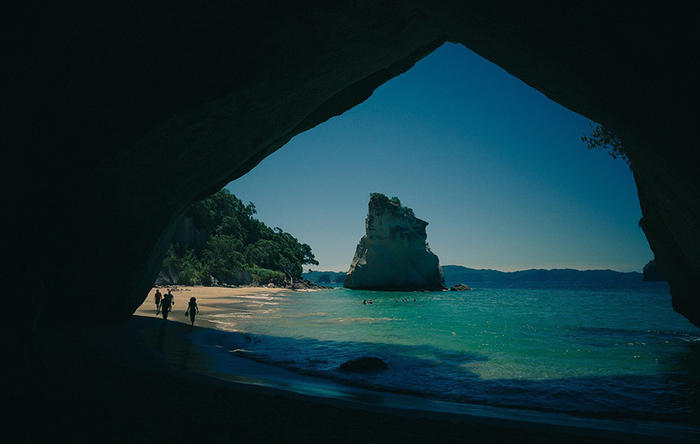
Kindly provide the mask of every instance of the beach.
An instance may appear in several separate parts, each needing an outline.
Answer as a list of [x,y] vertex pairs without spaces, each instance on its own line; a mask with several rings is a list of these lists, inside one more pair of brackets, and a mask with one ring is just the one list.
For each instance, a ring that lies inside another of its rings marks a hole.
[[517,409],[489,409],[482,406],[464,406],[458,411],[453,404],[342,386],[232,355],[227,348],[246,334],[239,332],[228,332],[196,323],[193,328],[184,314],[185,303],[192,295],[197,298],[202,313],[215,314],[223,302],[263,303],[268,296],[285,290],[262,288],[181,288],[173,292],[176,306],[168,321],[156,317],[151,294],[136,314],[124,322],[101,326],[49,329],[44,332],[46,340],[31,387],[20,388],[17,404],[25,408],[29,418],[40,418],[41,427],[21,427],[27,441],[66,439],[76,442],[170,441],[179,442],[461,442],[656,442],[662,438],[669,442],[690,442],[694,437],[672,430],[659,436],[659,430],[638,421],[584,421],[564,415],[544,416]]
[[[290,290],[285,288],[245,286],[239,287],[175,286],[169,287],[165,286],[151,289],[143,304],[138,308],[134,314],[140,316],[156,316],[156,308],[154,298],[157,289],[164,295],[171,288],[175,303],[167,320],[182,323],[190,324],[189,317],[184,315],[191,297],[195,297],[197,301],[200,315],[209,315],[219,312],[228,310],[237,304],[254,303],[268,299],[270,295]],[[212,323],[200,318],[196,325],[212,327]]]

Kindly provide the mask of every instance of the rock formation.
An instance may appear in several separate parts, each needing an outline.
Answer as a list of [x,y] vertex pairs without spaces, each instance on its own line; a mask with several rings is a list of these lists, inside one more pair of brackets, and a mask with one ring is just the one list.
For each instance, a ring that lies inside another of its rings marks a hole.
[[[80,3],[47,4],[37,10],[28,3],[8,27],[5,107],[10,111],[2,137],[14,178],[7,186],[14,237],[10,243],[12,310],[26,314],[21,319],[49,319],[60,323],[108,322],[127,318],[141,304],[158,273],[179,216],[193,200],[203,197],[241,176],[296,135],[366,100],[379,85],[402,73],[445,41],[460,43],[493,62],[558,103],[614,131],[623,140],[638,189],[645,233],[663,274],[669,281],[675,309],[700,326],[700,299],[696,288],[700,269],[700,185],[697,122],[700,87],[697,62],[700,39],[691,6],[630,8],[623,3],[565,2],[556,7],[515,2],[397,1],[337,2],[303,1],[276,4],[267,2],[115,3],[87,9]],[[105,295],[103,317],[93,316],[95,294]],[[31,321],[21,331],[31,331]]]
[[450,291],[468,291],[472,290],[472,288],[465,284],[461,283],[460,284],[452,285],[454,286],[450,287]]
[[339,367],[340,370],[346,372],[359,372],[357,373],[377,371],[386,369],[388,366],[382,359],[375,357],[360,357],[342,363]]
[[643,271],[643,281],[664,281],[666,280],[659,269],[659,268],[654,259],[653,259],[644,266]]
[[366,219],[366,234],[360,239],[349,271],[344,282],[344,287],[354,289],[391,290],[441,290],[445,288],[443,275],[438,258],[430,249],[426,242],[426,221],[416,218],[411,209],[401,205],[397,198],[388,199],[384,194],[373,193],[370,199],[368,215]]

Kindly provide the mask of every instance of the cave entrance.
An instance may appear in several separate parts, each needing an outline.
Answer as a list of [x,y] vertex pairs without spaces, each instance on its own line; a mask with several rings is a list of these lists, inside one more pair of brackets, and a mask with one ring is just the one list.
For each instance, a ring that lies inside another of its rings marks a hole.
[[[460,45],[445,44],[402,75],[379,87],[368,101],[298,136],[226,188],[245,202],[254,201],[259,219],[271,226],[278,226],[311,246],[319,262],[316,271],[346,272],[365,227],[368,198],[373,191],[396,197],[428,223],[428,242],[444,268],[446,285],[465,283],[475,291],[386,292],[327,288],[318,292],[279,292],[238,299],[228,296],[232,313],[218,313],[217,321],[257,337],[248,348],[275,363],[344,381],[343,365],[371,365],[380,373],[361,379],[388,390],[408,391],[442,399],[595,414],[659,414],[643,405],[671,412],[678,403],[693,412],[694,366],[682,363],[695,351],[687,342],[698,340],[697,329],[670,308],[668,287],[654,282],[644,289],[641,274],[614,274],[603,282],[603,272],[586,274],[587,281],[572,281],[572,270],[554,276],[535,270],[511,281],[500,275],[476,281],[482,268],[504,271],[532,269],[611,269],[621,272],[639,271],[653,255],[637,222],[642,217],[632,174],[627,164],[601,151],[587,151],[580,137],[591,132],[592,122],[570,111]],[[656,395],[676,383],[664,377],[674,364],[679,371],[680,399],[669,403]],[[552,402],[551,392],[564,393]]]
[[[594,123],[554,102],[459,44],[444,44],[405,73],[380,86],[368,100],[298,136],[226,188],[242,200],[255,202],[260,220],[279,227],[310,244],[320,264],[314,268],[329,284],[331,273],[347,271],[359,239],[364,235],[368,198],[373,191],[396,197],[428,223],[427,240],[443,266],[447,286],[464,282],[476,291],[411,293],[358,290],[324,290],[317,296],[311,294],[279,296],[262,310],[250,309],[236,325],[241,330],[263,335],[261,351],[272,360],[293,362],[292,367],[339,377],[333,370],[360,353],[384,357],[398,377],[387,376],[367,379],[389,389],[408,390],[470,402],[475,392],[497,385],[504,393],[498,402],[521,407],[599,412],[602,404],[615,405],[614,410],[635,414],[640,405],[602,389],[612,387],[657,404],[647,386],[670,383],[659,375],[694,352],[684,340],[698,337],[694,327],[670,308],[668,287],[658,283],[644,284],[639,273],[604,278],[601,272],[587,274],[589,282],[571,281],[573,273],[555,276],[535,270],[512,280],[483,270],[570,269],[639,272],[653,255],[638,224],[642,215],[632,173],[627,163],[602,151],[588,151],[580,138],[590,133]],[[692,366],[681,365],[682,393],[692,393]],[[548,394],[561,388],[568,393],[552,403]],[[596,392],[587,399],[574,393],[578,390]],[[412,374],[429,375],[412,381]],[[653,332],[672,331],[671,337]]]

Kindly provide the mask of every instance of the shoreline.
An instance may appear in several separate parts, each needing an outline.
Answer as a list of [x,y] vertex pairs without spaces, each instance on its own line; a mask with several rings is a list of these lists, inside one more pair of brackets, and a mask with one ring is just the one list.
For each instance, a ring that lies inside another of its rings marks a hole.
[[467,417],[483,420],[512,421],[551,426],[580,427],[601,431],[628,432],[630,427],[649,436],[673,438],[678,438],[689,432],[700,438],[700,428],[681,422],[674,422],[644,418],[624,417],[618,418],[575,414],[564,412],[442,400],[415,394],[384,390],[341,382],[334,379],[288,369],[256,359],[235,354],[221,347],[225,342],[225,336],[229,334],[246,335],[242,333],[217,330],[220,334],[207,334],[205,338],[210,344],[202,343],[193,332],[192,338],[206,355],[211,358],[209,370],[201,373],[236,383],[282,390],[287,392],[324,399],[329,402],[342,401],[363,408],[387,409],[395,411],[408,412],[412,415],[446,416]]
[[[344,396],[328,391],[314,379],[291,375],[294,386],[283,378],[287,371],[231,355],[219,339],[221,331],[203,327],[192,327],[180,322],[167,322],[151,317],[133,316],[124,323],[47,332],[51,349],[45,357],[51,361],[53,371],[36,374],[37,398],[24,398],[31,425],[38,414],[43,426],[23,428],[27,440],[65,438],[81,442],[94,442],[98,436],[109,442],[131,441],[228,442],[235,440],[246,442],[462,442],[469,439],[478,442],[586,442],[658,442],[660,437],[669,442],[694,442],[698,435],[668,429],[663,434],[642,421],[599,421],[596,429],[588,419],[574,418],[567,422],[543,422],[539,412],[510,409],[506,418],[488,414],[505,410],[465,404],[462,412],[447,412],[450,403],[429,401],[433,409],[421,409],[405,401],[411,397],[336,386]],[[216,375],[218,359],[253,376]],[[276,387],[266,385],[267,379],[259,375],[274,372],[280,384]],[[213,354],[200,346],[202,338],[209,339]],[[199,372],[202,367],[215,370],[209,374]],[[305,385],[308,391],[299,391]]]
[[[639,420],[594,420],[563,414],[546,415],[542,412],[439,401],[351,387],[286,370],[230,354],[225,336],[233,333],[195,323],[192,327],[183,315],[185,303],[192,293],[183,289],[175,292],[176,310],[168,320],[157,319],[151,293],[142,306],[148,316],[132,316],[123,322],[105,325],[66,327],[44,327],[41,333],[45,340],[35,354],[35,363],[24,373],[24,382],[10,388],[10,405],[18,406],[12,410],[9,423],[27,442],[66,440],[73,442],[233,442],[466,442],[487,442],[656,443],[660,438],[668,442],[698,442],[698,430],[673,424]],[[257,287],[214,288],[208,296],[196,296],[213,301],[234,298],[265,301],[273,289]],[[275,288],[274,293],[290,290]],[[38,417],[42,427],[36,427]]]
[[[217,328],[217,324],[198,317],[195,327],[182,340],[187,342],[202,355],[194,367],[192,362],[182,369],[235,384],[250,385],[275,390],[282,390],[286,393],[321,399],[331,402],[349,402],[351,406],[413,412],[417,417],[441,415],[465,417],[481,421],[525,422],[531,426],[535,424],[544,427],[584,428],[603,433],[612,432],[626,434],[633,430],[645,436],[658,438],[689,439],[685,434],[689,434],[696,438],[700,436],[700,428],[683,423],[641,418],[608,418],[548,411],[493,406],[486,404],[469,404],[435,399],[344,384],[331,379],[300,373],[247,357],[232,354],[226,344],[233,342],[226,335],[245,335],[245,332]],[[189,319],[182,315],[186,300],[192,295],[196,295],[202,312],[211,315],[223,309],[231,310],[231,303],[270,300],[275,293],[295,291],[287,288],[245,287],[183,287],[173,292],[176,301],[175,310],[168,319],[184,325],[189,325]],[[155,307],[152,303],[153,289],[147,299],[135,314],[146,317],[141,322],[147,322],[148,318],[154,319]]]

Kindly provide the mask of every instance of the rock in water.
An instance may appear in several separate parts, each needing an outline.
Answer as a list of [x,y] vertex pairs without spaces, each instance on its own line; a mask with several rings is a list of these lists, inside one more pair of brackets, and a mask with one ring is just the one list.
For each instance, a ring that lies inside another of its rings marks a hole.
[[369,203],[369,211],[366,220],[366,234],[360,239],[349,271],[344,282],[344,288],[395,291],[440,290],[445,289],[443,273],[438,258],[430,249],[426,241],[426,227],[428,222],[416,218],[412,210],[401,205],[397,197],[390,199],[381,193],[372,193]]
[[450,291],[470,291],[473,289],[465,284],[461,283],[455,285],[450,288]]
[[362,372],[377,371],[382,370],[387,368],[387,364],[379,358],[373,357],[360,357],[348,361],[340,365],[339,370],[349,372]]

